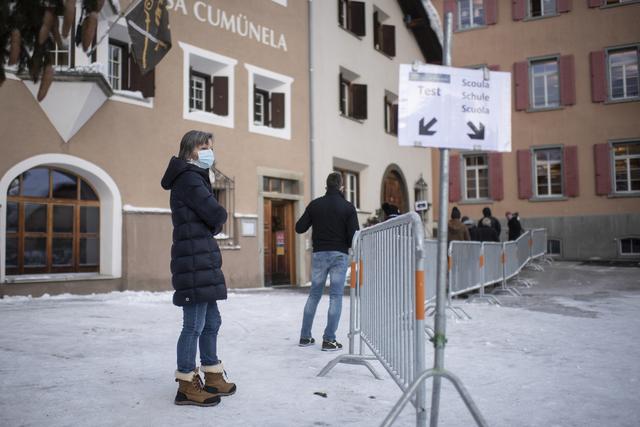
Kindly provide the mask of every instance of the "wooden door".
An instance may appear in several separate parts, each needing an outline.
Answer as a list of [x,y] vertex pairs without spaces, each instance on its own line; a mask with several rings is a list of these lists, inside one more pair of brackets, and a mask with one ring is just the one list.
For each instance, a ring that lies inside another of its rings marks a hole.
[[385,176],[383,186],[383,202],[386,202],[395,206],[403,213],[407,212],[407,201],[406,199],[404,185],[400,176],[395,172],[391,171]]
[[272,219],[272,207],[271,200],[264,198],[263,224],[264,236],[263,242],[264,264],[265,285],[270,285],[272,282],[272,249],[273,251],[272,242],[272,227],[271,223]]

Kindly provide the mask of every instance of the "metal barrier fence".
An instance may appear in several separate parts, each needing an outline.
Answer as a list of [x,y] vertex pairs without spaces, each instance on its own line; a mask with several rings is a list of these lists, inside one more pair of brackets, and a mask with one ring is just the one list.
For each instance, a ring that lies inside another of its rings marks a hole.
[[[333,360],[322,369],[318,375],[323,376],[339,363],[365,365],[377,379],[382,379],[368,360],[378,360],[403,392],[403,396],[383,422],[384,427],[391,424],[410,396],[416,395],[412,402],[416,410],[416,425],[426,425],[426,378],[440,376],[452,381],[478,424],[486,425],[467,392],[457,378],[447,371],[426,368],[425,345],[425,312],[426,304],[435,299],[437,270],[437,240],[424,240],[422,224],[417,214],[405,214],[357,232],[353,241],[353,259],[351,265],[349,351]],[[526,232],[515,241],[499,243],[452,241],[449,246],[449,297],[480,289],[480,297],[497,303],[496,297],[483,295],[485,286],[502,282],[503,288],[515,295],[520,294],[506,287],[506,282],[517,275],[530,260],[546,255],[546,229],[537,229]],[[369,349],[372,355],[365,354],[365,347]],[[356,338],[360,346],[356,352]]]
[[[318,375],[324,377],[337,363],[360,364],[367,366],[375,376],[379,377],[367,361],[376,358],[402,390],[406,391],[426,369],[426,342],[424,330],[425,302],[426,296],[424,284],[424,231],[419,216],[414,213],[400,216],[360,231],[354,240],[354,259],[352,263],[350,327],[349,340],[349,354],[339,356],[328,364]],[[423,382],[415,391],[416,424],[423,425],[426,421],[426,387]],[[360,337],[360,355],[355,352],[355,336]],[[374,356],[363,355],[365,344]],[[435,288],[435,281],[430,285]],[[353,273],[357,267],[358,274]]]

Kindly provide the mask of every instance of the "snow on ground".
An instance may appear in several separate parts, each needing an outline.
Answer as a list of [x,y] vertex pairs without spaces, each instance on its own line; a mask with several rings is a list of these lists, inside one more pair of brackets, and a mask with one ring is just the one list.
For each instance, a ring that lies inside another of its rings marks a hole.
[[[0,426],[200,426],[378,426],[402,393],[376,362],[385,380],[374,380],[364,367],[340,364],[323,379],[315,374],[337,354],[321,352],[318,345],[307,348],[296,347],[306,291],[278,290],[231,292],[228,300],[220,303],[223,321],[218,348],[231,380],[238,384],[238,393],[212,408],[175,406],[172,402],[177,386],[173,379],[176,340],[181,326],[181,310],[171,305],[171,294],[130,292],[85,296],[62,295],[39,298],[12,297],[0,300]],[[469,321],[448,320],[446,366],[464,382],[490,426],[630,426],[640,426],[640,269],[580,266],[574,263],[560,263],[542,272],[527,272],[525,276],[539,283],[519,298],[500,297],[503,307],[464,303],[465,310],[474,318]],[[473,426],[473,422],[451,385],[445,382],[440,413],[440,426]],[[315,339],[321,338],[329,300],[323,297],[314,328]],[[408,404],[395,426],[411,426],[416,422],[413,408]],[[338,337],[346,344],[349,304],[346,296]],[[326,392],[326,399],[313,393]],[[427,349],[430,365],[433,352]]]

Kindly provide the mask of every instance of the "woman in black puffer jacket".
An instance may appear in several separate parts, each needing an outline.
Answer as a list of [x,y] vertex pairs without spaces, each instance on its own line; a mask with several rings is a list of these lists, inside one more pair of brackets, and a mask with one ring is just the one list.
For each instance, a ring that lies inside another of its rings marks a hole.
[[[179,386],[174,403],[183,405],[214,406],[220,402],[220,396],[232,395],[237,387],[223,378],[223,366],[217,355],[217,334],[222,322],[216,301],[228,298],[222,267],[222,256],[214,236],[220,232],[227,219],[227,212],[216,200],[213,195],[209,175],[214,159],[211,133],[190,130],[182,138],[179,155],[171,159],[161,182],[163,189],[171,190],[170,199],[173,227],[173,242],[171,250],[171,261],[172,283],[174,288],[173,303],[183,308],[183,326],[177,345],[177,368],[175,376]],[[199,346],[205,381],[204,385],[196,366],[196,353]]]

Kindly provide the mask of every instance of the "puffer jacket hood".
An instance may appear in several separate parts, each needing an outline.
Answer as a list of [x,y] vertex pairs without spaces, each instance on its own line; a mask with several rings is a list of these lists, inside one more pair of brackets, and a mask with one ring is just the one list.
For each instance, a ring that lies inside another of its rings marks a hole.
[[208,171],[198,167],[198,166],[189,163],[175,156],[171,158],[161,182],[162,189],[169,190],[172,188],[173,184],[180,175],[184,172],[188,170],[192,170],[198,172],[204,176],[208,179]]

